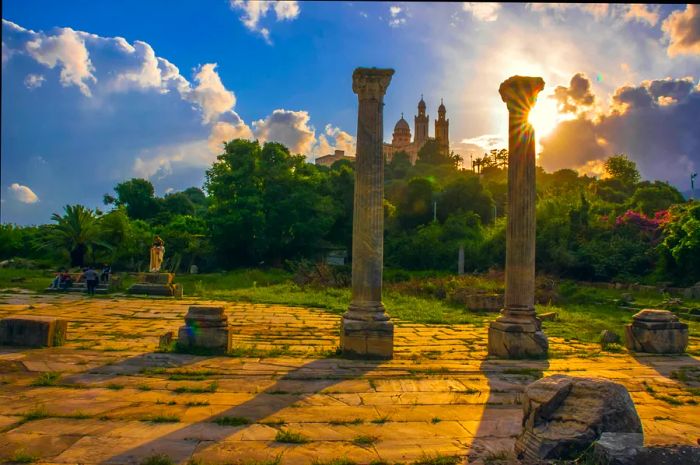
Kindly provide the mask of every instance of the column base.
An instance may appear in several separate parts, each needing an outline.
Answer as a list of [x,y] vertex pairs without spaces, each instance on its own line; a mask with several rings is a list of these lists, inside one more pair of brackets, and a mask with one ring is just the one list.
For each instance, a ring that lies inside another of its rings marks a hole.
[[340,346],[342,352],[344,356],[350,357],[374,359],[389,359],[393,358],[393,344],[394,326],[391,321],[381,321],[353,320],[343,317],[341,323]]
[[545,358],[548,350],[548,342],[547,337],[541,329],[537,319],[532,322],[524,323],[518,323],[495,321],[490,324],[488,334],[488,354],[500,358],[518,359],[527,358]]

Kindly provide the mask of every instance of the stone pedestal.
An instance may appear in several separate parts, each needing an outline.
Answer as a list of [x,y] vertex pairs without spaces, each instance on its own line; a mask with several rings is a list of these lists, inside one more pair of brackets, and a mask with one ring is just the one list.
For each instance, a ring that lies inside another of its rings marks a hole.
[[538,93],[544,88],[544,81],[538,77],[513,76],[501,84],[499,92],[509,111],[509,150],[506,255],[505,305],[501,315],[489,328],[488,352],[491,356],[510,358],[544,357],[548,349],[547,339],[542,331],[540,320],[536,317],[534,307],[535,285],[535,137],[534,130],[527,120],[530,109],[534,106]]
[[390,69],[358,68],[353,72],[353,90],[358,96],[359,101],[353,218],[352,272],[352,301],[341,323],[340,346],[346,356],[390,359],[393,355],[393,326],[385,312],[381,300],[382,288],[384,216],[383,199],[384,160],[383,155],[383,98],[394,71]]
[[127,291],[130,294],[136,294],[162,296],[174,296],[179,293],[181,297],[182,294],[180,285],[173,283],[174,275],[173,273],[141,273],[139,276],[138,282],[130,287]]
[[182,349],[186,350],[191,349],[202,349],[225,353],[231,350],[231,337],[227,317],[224,312],[224,307],[206,306],[190,306],[188,312],[185,316],[185,325],[180,328],[178,334],[178,346]]
[[680,322],[677,316],[671,312],[664,310],[644,309],[633,316],[633,322],[625,326],[626,334],[626,345],[628,349],[637,352],[655,353],[662,354],[684,353],[688,344],[688,325]]
[[30,316],[18,315],[0,320],[0,345],[11,345],[35,347],[45,347],[60,346],[65,342],[67,330],[67,321],[65,320],[52,317],[40,316]]

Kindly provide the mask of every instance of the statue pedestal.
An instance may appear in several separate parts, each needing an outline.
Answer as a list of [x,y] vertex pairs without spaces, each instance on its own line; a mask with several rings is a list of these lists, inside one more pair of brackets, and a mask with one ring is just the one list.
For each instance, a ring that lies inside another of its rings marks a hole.
[[130,287],[127,291],[130,294],[136,294],[162,296],[182,296],[182,289],[180,285],[173,283],[174,273],[140,273],[138,282]]
[[490,324],[488,332],[488,354],[500,358],[542,358],[546,357],[548,350],[548,340],[537,321],[519,323],[509,322],[505,322],[496,320]]
[[393,356],[393,346],[394,326],[391,321],[375,321],[353,320],[342,318],[341,325],[340,346],[344,355],[352,357],[382,359],[391,359]]

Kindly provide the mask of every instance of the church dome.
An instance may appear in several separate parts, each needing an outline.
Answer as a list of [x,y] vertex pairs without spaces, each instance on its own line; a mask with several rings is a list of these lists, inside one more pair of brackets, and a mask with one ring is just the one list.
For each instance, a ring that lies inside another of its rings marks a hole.
[[441,98],[441,103],[438,109],[438,112],[445,113],[446,111],[446,107],[444,105]]
[[421,98],[418,104],[418,109],[421,110],[425,110],[426,108],[426,104],[423,99],[423,97],[421,94]]
[[400,120],[396,123],[394,130],[395,132],[410,131],[410,128],[408,123],[403,117],[403,113],[402,116]]

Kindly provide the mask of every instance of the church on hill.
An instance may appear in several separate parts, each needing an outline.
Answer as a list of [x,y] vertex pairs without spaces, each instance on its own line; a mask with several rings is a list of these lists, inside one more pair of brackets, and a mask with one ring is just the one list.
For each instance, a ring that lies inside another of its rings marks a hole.
[[441,154],[445,155],[449,154],[449,119],[446,119],[446,108],[442,100],[438,110],[438,119],[435,120],[435,136],[432,138],[428,136],[429,128],[429,117],[426,113],[426,104],[421,95],[421,99],[418,104],[418,114],[414,118],[414,130],[415,134],[412,142],[411,139],[411,131],[408,122],[404,119],[402,114],[401,119],[396,123],[392,137],[392,144],[383,143],[383,150],[386,161],[390,162],[394,154],[401,151],[406,152],[409,156],[411,163],[415,164],[418,157],[418,152],[428,140],[436,140]]

